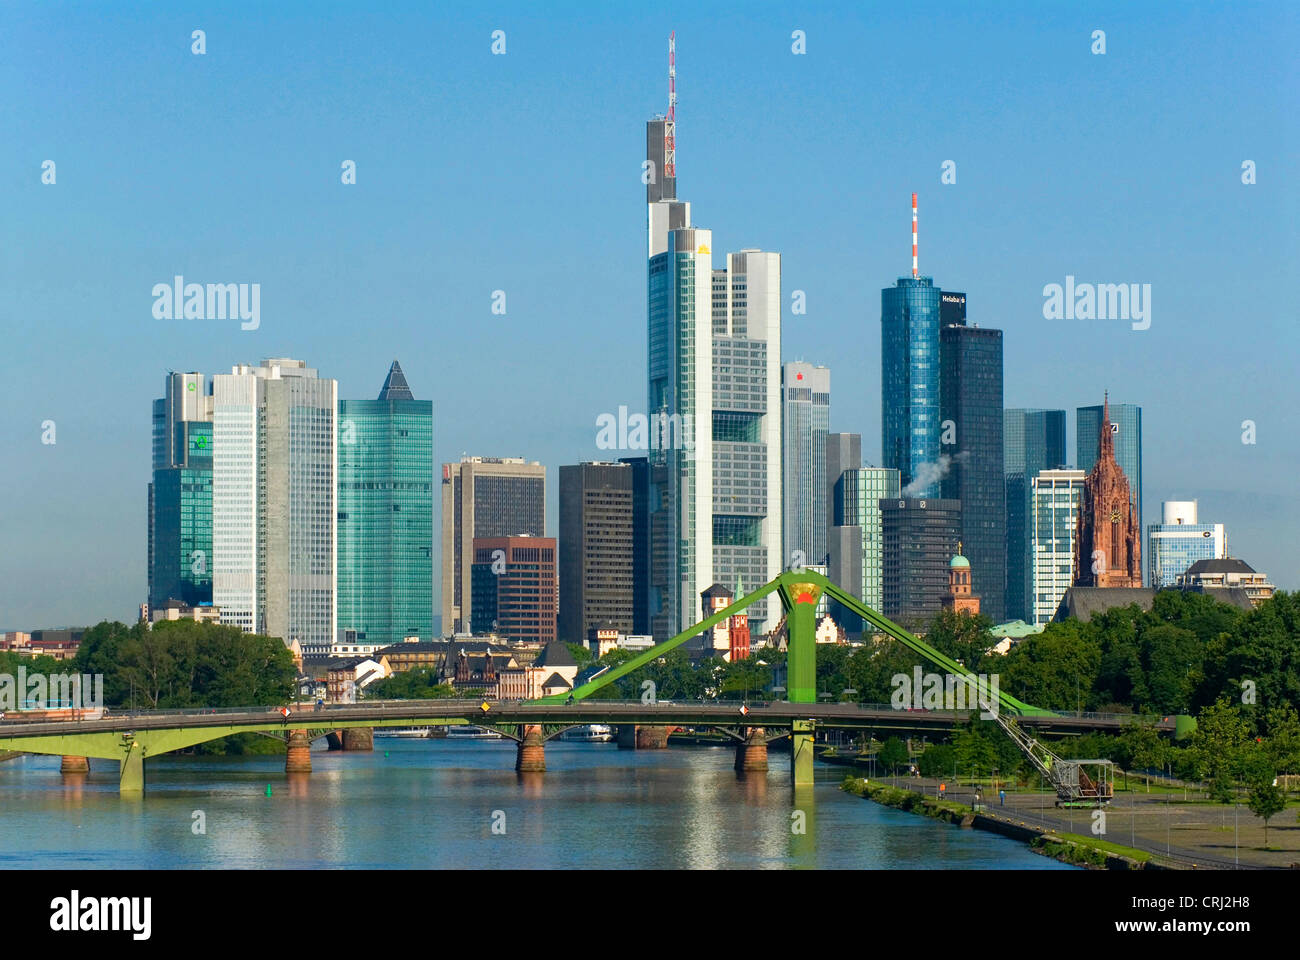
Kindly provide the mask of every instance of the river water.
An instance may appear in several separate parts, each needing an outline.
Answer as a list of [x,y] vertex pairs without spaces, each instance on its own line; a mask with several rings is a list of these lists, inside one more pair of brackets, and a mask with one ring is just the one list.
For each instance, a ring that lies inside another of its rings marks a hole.
[[818,764],[816,786],[793,793],[787,755],[773,751],[767,776],[737,777],[733,749],[676,747],[649,751],[620,750],[613,744],[547,743],[545,774],[515,774],[513,742],[375,739],[375,753],[312,752],[313,773],[286,778],[283,756],[214,758],[163,756],[146,762],[146,796],[127,800],[118,796],[116,764],[92,759],[90,777],[63,777],[56,757],[23,757],[0,764],[0,868],[618,868],[798,868],[1067,869],[1011,840],[889,809],[839,791],[843,769]]

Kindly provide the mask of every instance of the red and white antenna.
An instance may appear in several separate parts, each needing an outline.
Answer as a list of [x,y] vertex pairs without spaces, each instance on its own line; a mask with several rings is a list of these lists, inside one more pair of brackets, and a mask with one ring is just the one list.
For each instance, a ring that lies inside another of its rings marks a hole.
[[669,49],[669,107],[664,128],[664,167],[663,174],[666,179],[675,177],[675,107],[676,101],[675,78],[675,30],[670,34]]
[[912,275],[915,279],[918,275],[918,242],[917,237],[918,233],[917,220],[917,195],[914,191],[912,195]]

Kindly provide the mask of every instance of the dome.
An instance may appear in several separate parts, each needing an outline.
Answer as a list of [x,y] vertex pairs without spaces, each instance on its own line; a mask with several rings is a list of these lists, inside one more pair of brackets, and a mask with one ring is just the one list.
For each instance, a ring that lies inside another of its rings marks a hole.
[[969,568],[970,564],[967,558],[960,554],[956,554],[950,561],[950,568]]

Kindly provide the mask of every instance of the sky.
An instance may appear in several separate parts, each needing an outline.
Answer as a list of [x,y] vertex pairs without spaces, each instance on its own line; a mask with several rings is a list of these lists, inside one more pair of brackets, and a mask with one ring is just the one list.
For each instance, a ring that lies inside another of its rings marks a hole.
[[[1300,588],[1300,418],[1297,213],[1300,4],[935,4],[597,3],[459,4],[33,3],[0,6],[0,630],[133,620],[146,593],[146,491],[150,467],[150,407],[169,370],[215,373],[277,355],[298,358],[339,381],[341,398],[373,398],[397,358],[417,398],[433,400],[435,464],[467,454],[525,457],[548,465],[548,533],[555,533],[557,466],[610,456],[596,447],[596,417],[646,405],[644,121],[667,108],[667,37],[677,31],[677,193],[714,237],[716,254],[756,247],[782,253],[784,297],[803,290],[808,310],[784,315],[782,356],[831,366],[833,431],[859,432],[870,463],[880,452],[880,290],[910,272],[910,193],[919,193],[920,273],[968,296],[968,321],[1004,330],[1006,406],[1065,408],[1074,453],[1074,408],[1111,399],[1143,406],[1145,518],[1151,522],[1164,499],[1199,499],[1202,521],[1225,523],[1229,549],[1287,589]],[[178,275],[193,283],[260,283],[260,327],[243,331],[238,320],[155,319],[152,287]],[[1075,282],[1151,284],[1150,327],[1138,331],[1128,319],[1046,319],[1044,286]],[[342,183],[343,162],[355,162],[355,184]]]

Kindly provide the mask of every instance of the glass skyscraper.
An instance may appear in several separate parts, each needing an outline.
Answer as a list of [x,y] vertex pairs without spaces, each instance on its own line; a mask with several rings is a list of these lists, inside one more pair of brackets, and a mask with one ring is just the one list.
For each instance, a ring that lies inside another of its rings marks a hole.
[[1081,505],[1086,473],[1078,470],[1042,470],[1031,481],[1031,565],[1032,597],[1031,616],[1023,619],[1032,624],[1045,624],[1052,621],[1066,591],[1074,583],[1074,561],[1076,526]]
[[1006,495],[1007,537],[1006,585],[1004,617],[1032,622],[1033,612],[1031,524],[1031,486],[1034,477],[1043,470],[1064,468],[1066,464],[1066,412],[1062,410],[1027,409],[1006,409],[1004,413],[1004,464]]
[[830,372],[828,368],[797,361],[784,364],[782,368],[783,489],[783,536],[786,567],[793,563],[794,551],[800,551],[804,565],[825,563],[828,550],[827,537],[829,524],[827,494],[828,489],[826,456],[830,417]]
[[148,510],[148,602],[151,610],[160,608],[169,600],[179,600],[190,606],[212,603],[212,397],[207,393],[203,373],[168,374],[164,397],[153,401],[153,457]]
[[[1143,529],[1142,484],[1142,411],[1139,405],[1110,403],[1109,415],[1112,426],[1115,459],[1128,480],[1131,494],[1135,504],[1139,531]],[[1076,440],[1077,468],[1089,473],[1098,458],[1099,438],[1103,414],[1103,405],[1076,408]]]
[[1174,586],[1181,575],[1185,574],[1192,564],[1201,559],[1213,560],[1226,558],[1226,539],[1223,524],[1198,523],[1198,503],[1194,501],[1165,501],[1162,505],[1162,523],[1149,525],[1147,554],[1150,572],[1150,585],[1154,590]]
[[338,460],[338,624],[341,629],[355,629],[368,643],[397,644],[409,635],[432,640],[432,402],[414,398],[398,362],[394,360],[377,400],[340,400]]
[[940,290],[929,277],[903,277],[892,287],[882,289],[882,465],[899,470],[907,497],[933,499],[939,495],[940,413]]
[[1003,618],[1007,560],[1006,529],[1006,489],[1004,475],[1003,350],[1002,331],[955,323],[942,327],[940,335],[941,373],[941,451],[951,459],[941,481],[942,497],[961,502],[961,536],[963,553],[971,563],[971,591],[980,597],[980,610],[998,624]]
[[[876,611],[882,611],[884,606],[884,555],[881,501],[897,501],[901,490],[899,472],[895,469],[866,466],[844,471],[836,488],[840,497],[836,512],[838,526],[856,526],[860,531],[860,591],[853,591],[865,605]],[[854,585],[844,584],[851,591]]]

